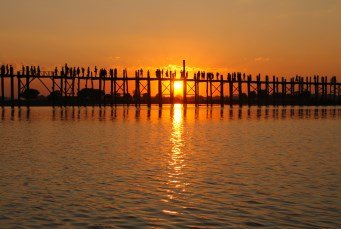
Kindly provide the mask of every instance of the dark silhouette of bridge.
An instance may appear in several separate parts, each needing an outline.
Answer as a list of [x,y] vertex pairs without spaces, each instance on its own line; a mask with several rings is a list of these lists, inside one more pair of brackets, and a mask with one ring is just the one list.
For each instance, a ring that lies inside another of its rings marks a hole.
[[[255,78],[250,75],[239,73],[228,73],[226,77],[218,73],[196,71],[191,79],[186,70],[185,60],[183,63],[183,68],[180,72],[180,77],[176,78],[176,72],[161,69],[157,69],[153,77],[149,71],[145,72],[141,69],[137,70],[133,77],[128,77],[126,68],[119,77],[117,69],[99,69],[95,67],[93,71],[89,68],[70,67],[66,64],[60,69],[56,68],[52,71],[41,71],[40,66],[23,66],[21,70],[17,71],[10,65],[2,65],[0,71],[1,105],[14,107],[39,105],[56,106],[81,106],[96,105],[100,106],[124,104],[146,105],[159,104],[157,105],[180,103],[186,104],[207,105],[217,104],[223,105],[311,105],[341,105],[341,83],[337,82],[336,77],[319,76],[307,77],[296,76],[289,79],[266,76],[262,78],[259,74]],[[50,94],[46,99],[36,99],[38,91],[30,87],[33,81],[39,81]],[[183,92],[181,97],[174,96],[174,82],[182,82]],[[9,81],[10,98],[5,99],[5,84]],[[129,88],[133,85],[133,94],[129,94]],[[157,89],[156,93],[152,93],[152,89]],[[204,96],[199,92],[205,91]],[[50,81],[51,87],[46,83]]]

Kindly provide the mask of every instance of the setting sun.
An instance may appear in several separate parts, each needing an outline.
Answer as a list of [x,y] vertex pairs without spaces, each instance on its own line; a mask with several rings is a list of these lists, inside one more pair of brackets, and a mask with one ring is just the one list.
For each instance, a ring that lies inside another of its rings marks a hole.
[[182,95],[183,91],[183,82],[181,81],[175,81],[174,84],[174,94],[177,95]]

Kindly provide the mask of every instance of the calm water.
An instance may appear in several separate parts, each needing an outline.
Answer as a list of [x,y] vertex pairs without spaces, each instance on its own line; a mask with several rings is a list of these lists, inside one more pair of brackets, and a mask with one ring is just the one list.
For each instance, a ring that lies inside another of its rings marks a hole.
[[32,108],[29,114],[25,109],[12,111],[8,108],[0,111],[0,227],[36,226],[45,227],[109,227],[113,226],[190,227],[245,227],[258,226],[281,227],[341,227],[341,140],[341,107],[299,108],[235,108],[205,107],[184,109],[179,104],[173,108],[165,107],[161,110],[154,106],[150,111],[145,106],[137,110],[133,107],[68,109]]

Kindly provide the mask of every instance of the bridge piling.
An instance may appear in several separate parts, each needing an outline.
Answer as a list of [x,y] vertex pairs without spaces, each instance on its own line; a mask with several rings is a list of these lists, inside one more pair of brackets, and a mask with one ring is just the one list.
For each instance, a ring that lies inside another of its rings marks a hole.
[[220,75],[220,105],[223,109],[224,105],[224,88],[223,75]]
[[13,72],[10,72],[10,95],[11,107],[13,110],[15,105],[14,102],[14,77]]
[[21,103],[20,99],[21,97],[20,92],[21,94],[20,90],[21,86],[21,82],[20,78],[21,76],[20,72],[17,72],[17,95],[18,93],[17,100],[17,105],[19,109],[21,107]]

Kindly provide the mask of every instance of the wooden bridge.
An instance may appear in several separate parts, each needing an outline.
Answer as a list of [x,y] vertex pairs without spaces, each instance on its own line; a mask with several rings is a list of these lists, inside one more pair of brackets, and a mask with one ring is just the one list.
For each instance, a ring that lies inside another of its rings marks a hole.
[[[135,77],[128,77],[127,71],[123,70],[122,76],[118,76],[117,69],[100,69],[97,77],[97,68],[93,71],[77,68],[70,68],[66,65],[59,72],[57,68],[53,71],[40,71],[39,67],[23,67],[21,71],[16,71],[10,66],[1,66],[0,76],[1,94],[1,105],[14,107],[38,105],[63,106],[78,106],[97,105],[101,106],[122,104],[149,105],[156,104],[160,106],[167,103],[171,104],[180,102],[184,104],[209,105],[216,104],[233,106],[234,104],[243,105],[334,105],[341,104],[341,83],[338,83],[335,76],[330,78],[323,76],[305,77],[297,76],[289,79],[265,76],[262,80],[260,75],[254,77],[240,73],[230,73],[226,76],[210,73],[200,72],[194,73],[193,78],[189,78],[186,69],[185,61],[183,61],[183,69],[180,75],[177,79],[174,73],[157,69],[153,78],[148,70],[145,77],[142,70],[135,71]],[[23,96],[24,92],[30,92],[31,84],[34,80],[39,82],[50,93],[49,98],[44,101],[33,100],[30,96]],[[174,96],[174,85],[177,81],[182,83],[183,92],[180,100]],[[5,83],[9,79],[9,99],[5,100]],[[133,97],[129,92],[129,87],[134,84]],[[152,89],[157,89],[156,95],[152,96]],[[46,83],[50,80],[51,87]],[[81,88],[81,82],[86,85]],[[157,84],[153,88],[151,84]],[[15,89],[17,95],[15,99]],[[204,90],[204,95],[200,94]]]

